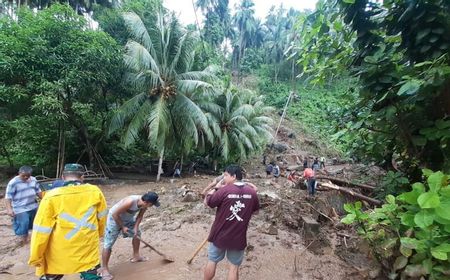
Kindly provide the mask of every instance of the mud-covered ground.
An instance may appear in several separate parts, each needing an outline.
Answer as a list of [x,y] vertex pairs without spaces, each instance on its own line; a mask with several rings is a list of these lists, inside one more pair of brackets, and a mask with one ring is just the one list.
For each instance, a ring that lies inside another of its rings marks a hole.
[[[240,271],[241,279],[325,279],[366,279],[371,269],[371,261],[361,250],[361,243],[351,230],[338,222],[342,204],[343,198],[332,192],[319,192],[317,199],[307,199],[304,190],[292,188],[285,178],[273,179],[253,178],[248,180],[258,185],[262,209],[251,221],[248,233],[248,246],[245,259]],[[119,237],[115,245],[111,259],[112,272],[116,279],[202,279],[202,269],[207,260],[206,245],[189,266],[186,261],[207,236],[211,224],[214,218],[214,211],[205,207],[198,194],[214,177],[210,176],[200,176],[171,180],[165,177],[161,183],[147,182],[140,180],[110,180],[99,184],[107,199],[109,207],[125,196],[132,194],[140,194],[150,190],[160,193],[161,207],[148,209],[141,227],[143,239],[167,255],[174,258],[175,262],[167,264],[163,262],[161,257],[147,248],[141,248],[142,254],[150,259],[146,262],[134,264],[129,261],[131,257],[131,240]],[[5,214],[4,202],[0,200],[0,279],[36,279],[33,269],[27,265],[29,245],[16,248],[10,218]],[[216,279],[226,279],[226,261],[219,263]],[[320,221],[318,231],[310,230],[302,217]],[[79,279],[74,274],[64,279]],[[324,213],[328,218],[317,213]]]

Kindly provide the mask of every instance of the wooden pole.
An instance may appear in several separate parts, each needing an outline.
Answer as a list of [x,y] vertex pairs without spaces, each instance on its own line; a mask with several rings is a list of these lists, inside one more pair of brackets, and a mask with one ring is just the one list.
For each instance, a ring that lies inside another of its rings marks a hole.
[[324,179],[329,180],[333,182],[341,183],[349,185],[372,191],[377,187],[365,184],[356,183],[343,179],[329,176],[325,176],[319,175],[315,177],[317,180]]
[[381,201],[361,194],[353,191],[347,188],[342,187],[335,185],[331,183],[320,183],[321,188],[322,187],[325,187],[330,189],[337,190],[342,193],[348,194],[352,196],[360,199],[370,203],[377,206],[381,205],[382,203]]

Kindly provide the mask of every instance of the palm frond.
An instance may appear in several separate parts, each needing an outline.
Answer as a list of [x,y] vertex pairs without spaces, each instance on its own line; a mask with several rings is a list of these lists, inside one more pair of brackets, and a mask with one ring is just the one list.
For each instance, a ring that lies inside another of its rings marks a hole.
[[144,24],[141,19],[136,13],[132,12],[124,12],[123,15],[124,20],[129,32],[131,33],[132,38],[134,38],[137,42],[141,42],[149,52],[154,59],[155,59],[157,64],[158,64],[156,53],[153,42]]
[[128,118],[136,113],[139,109],[141,105],[144,101],[146,97],[146,93],[140,93],[133,97],[123,104],[113,116],[110,122],[108,131],[108,135],[110,135],[119,129],[123,128]]

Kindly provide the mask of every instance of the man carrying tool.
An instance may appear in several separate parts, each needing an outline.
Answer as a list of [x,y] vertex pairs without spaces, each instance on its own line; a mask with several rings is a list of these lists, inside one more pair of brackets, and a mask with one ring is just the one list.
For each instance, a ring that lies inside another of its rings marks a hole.
[[139,252],[140,240],[137,236],[140,236],[139,226],[145,212],[149,207],[153,206],[160,207],[158,196],[155,192],[148,192],[143,195],[132,195],[124,198],[113,206],[110,210],[107,220],[107,224],[102,254],[102,268],[99,270],[103,280],[113,279],[108,266],[109,260],[112,252],[112,248],[121,231],[125,237],[132,237],[133,256],[130,261],[133,262],[141,262],[146,260],[142,257],[141,257]]
[[246,236],[249,222],[253,214],[259,210],[259,201],[255,190],[245,182],[238,182],[242,180],[242,172],[240,167],[236,165],[230,165],[225,170],[223,180],[223,186],[218,189],[215,188],[209,191],[205,198],[205,204],[212,208],[217,208],[215,219],[208,238],[209,243],[208,252],[208,262],[205,268],[204,275],[204,280],[212,280],[215,274],[217,263],[221,261],[226,255],[230,263],[228,275],[228,280],[237,280],[239,277],[239,267],[243,261],[245,248],[247,244]]
[[19,245],[25,245],[28,241],[28,232],[32,229],[33,221],[35,217],[38,206],[36,200],[36,196],[43,197],[36,178],[31,176],[32,172],[32,168],[28,166],[21,166],[17,176],[10,180],[6,188],[5,201],[7,213],[13,219],[13,227],[15,234],[19,239]]
[[40,280],[59,280],[66,274],[80,273],[81,280],[96,280],[101,279],[97,274],[97,270],[100,266],[100,260],[98,250],[100,243],[100,238],[103,234],[106,222],[107,208],[106,201],[102,192],[97,186],[83,183],[82,175],[84,170],[83,166],[76,164],[65,164],[63,172],[64,186],[47,192],[41,202],[34,221],[30,250],[29,264],[36,267],[36,274]]

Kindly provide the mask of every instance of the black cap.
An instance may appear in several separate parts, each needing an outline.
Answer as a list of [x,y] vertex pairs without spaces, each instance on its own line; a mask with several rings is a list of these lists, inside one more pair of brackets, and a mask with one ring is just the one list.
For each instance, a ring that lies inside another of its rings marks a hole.
[[143,201],[152,203],[154,206],[159,207],[160,205],[158,194],[154,192],[148,192],[142,196],[142,199]]

